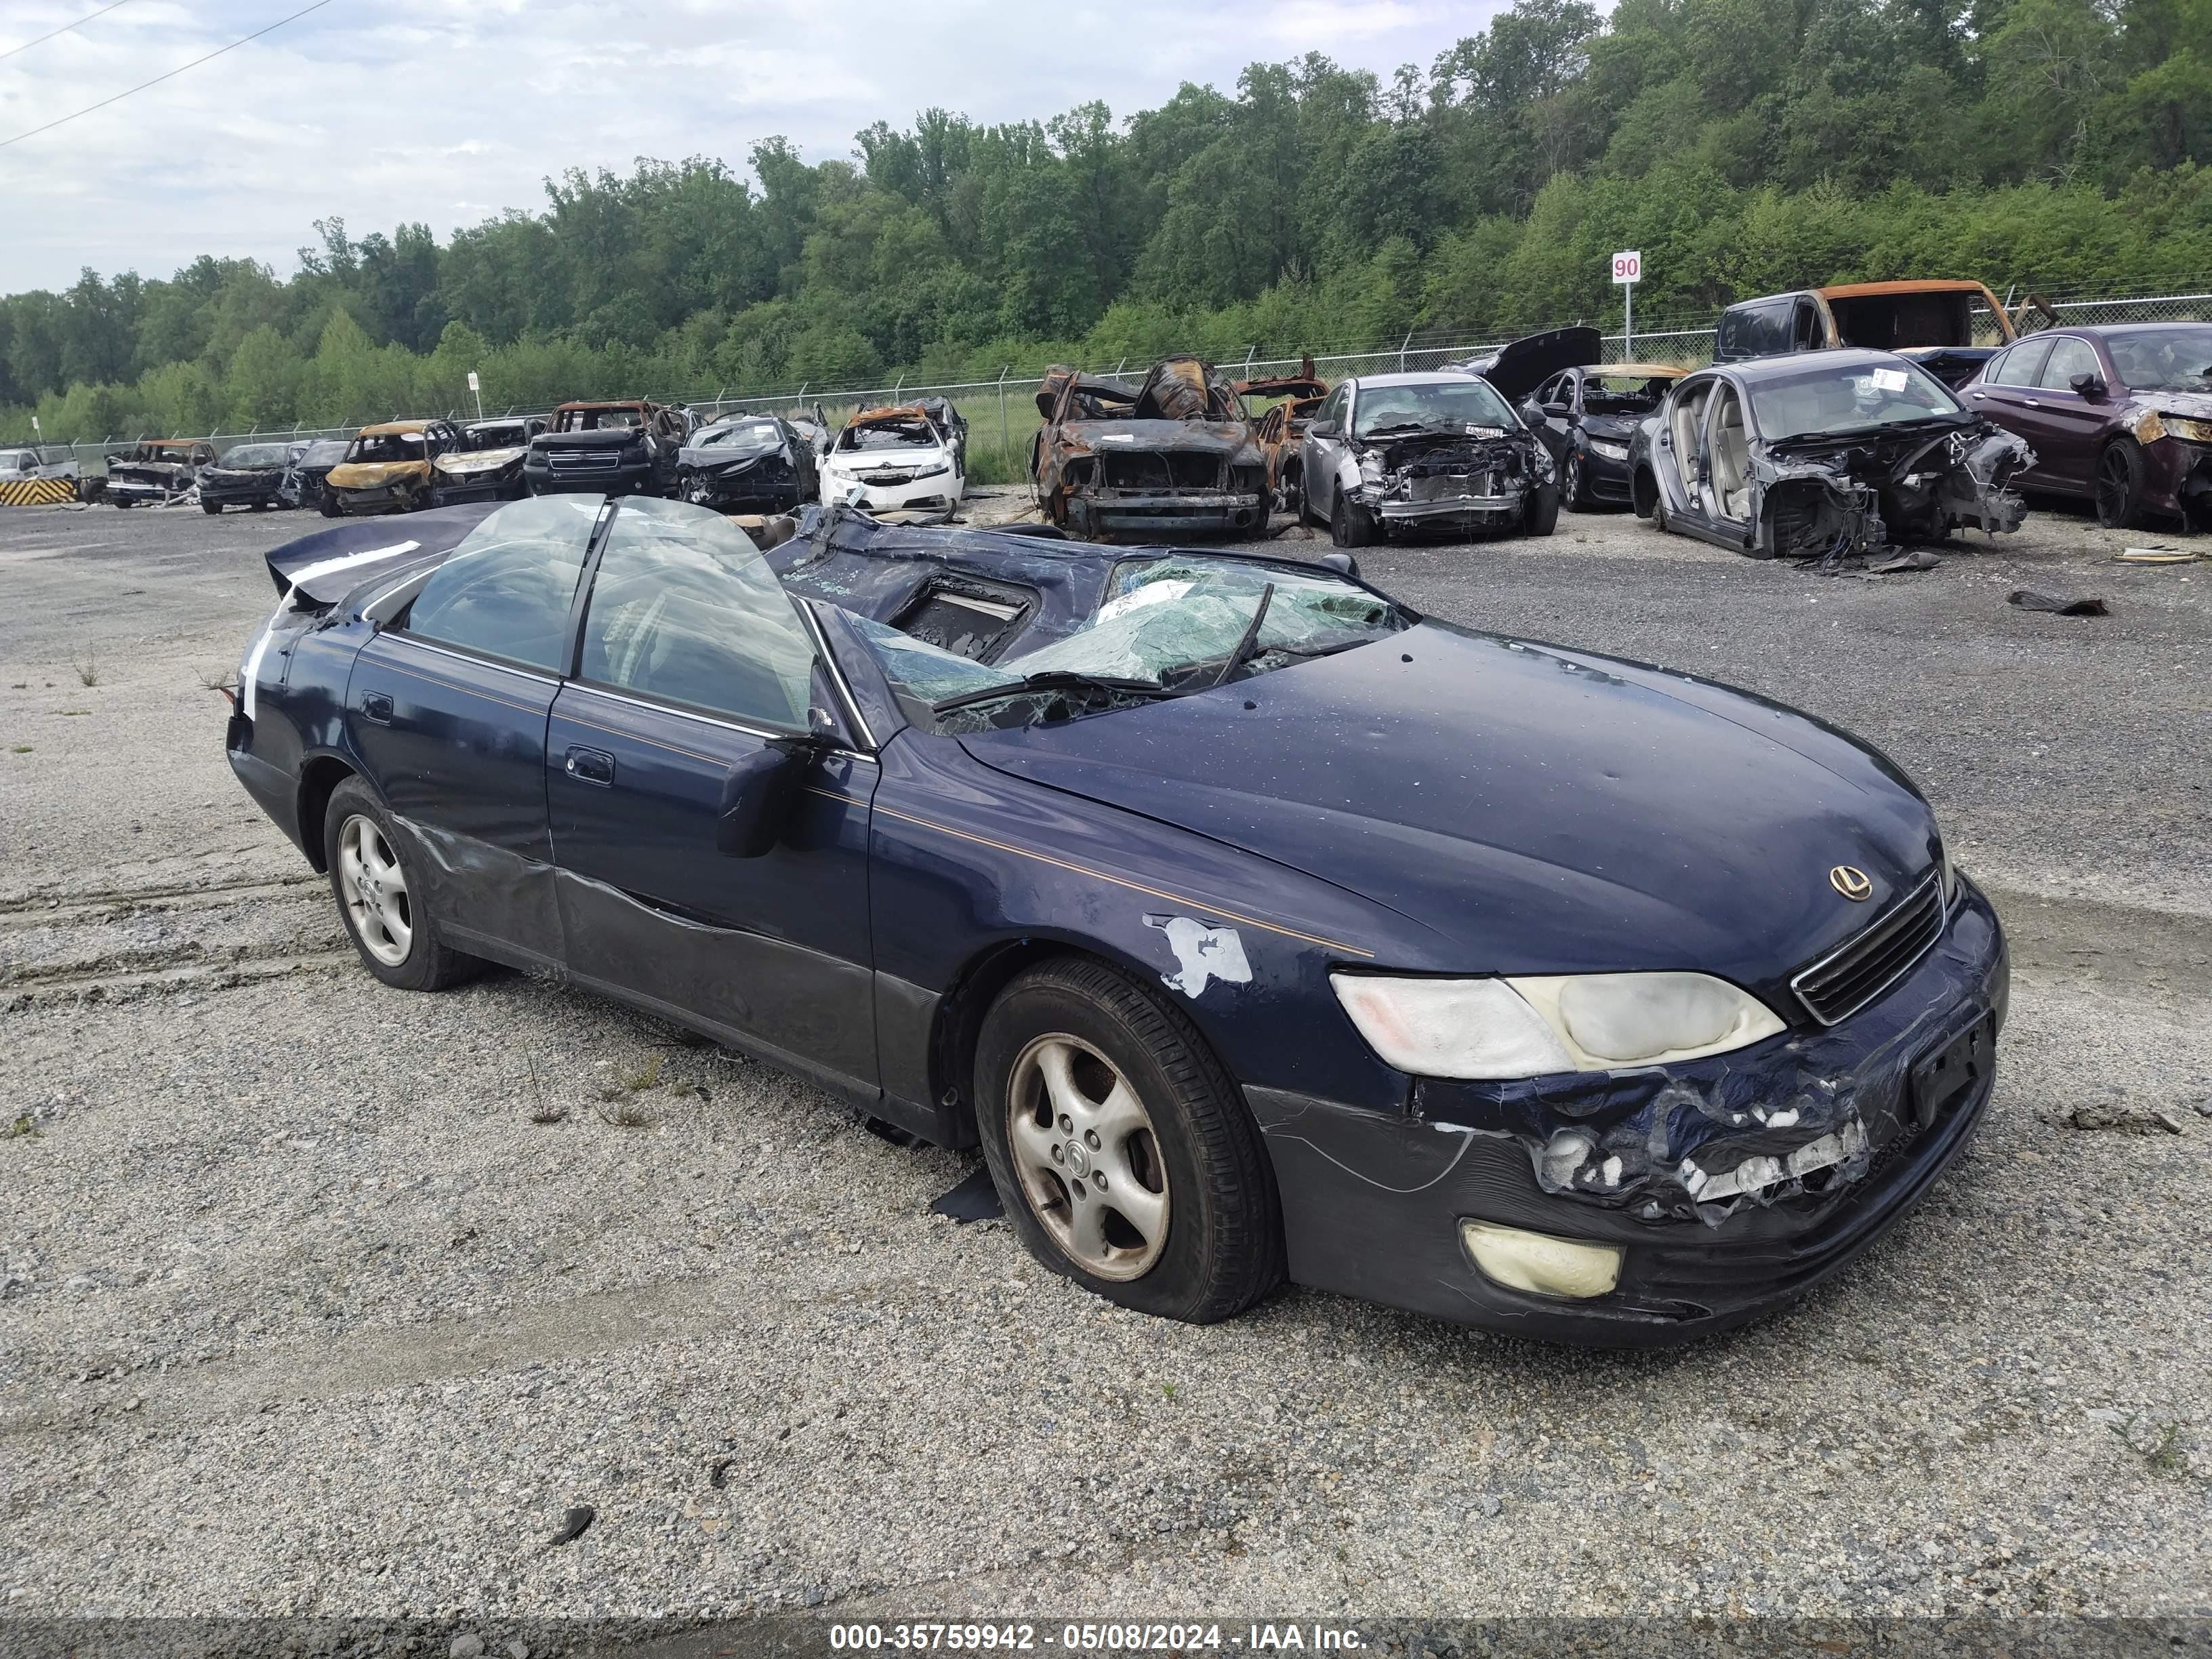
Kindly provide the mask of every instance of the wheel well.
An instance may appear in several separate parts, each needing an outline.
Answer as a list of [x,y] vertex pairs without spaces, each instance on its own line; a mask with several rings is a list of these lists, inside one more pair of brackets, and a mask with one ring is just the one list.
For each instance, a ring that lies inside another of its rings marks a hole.
[[356,775],[353,769],[332,757],[319,757],[309,761],[302,769],[299,795],[298,823],[302,847],[313,867],[319,872],[327,872],[325,827],[328,801],[339,782]]
[[1054,959],[1092,960],[1126,975],[1132,972],[1127,962],[1062,940],[1035,938],[1007,942],[991,948],[966,963],[937,1006],[930,1046],[930,1079],[933,1097],[971,1131],[975,1129],[974,1065],[982,1021],[1006,984],[1030,969]]

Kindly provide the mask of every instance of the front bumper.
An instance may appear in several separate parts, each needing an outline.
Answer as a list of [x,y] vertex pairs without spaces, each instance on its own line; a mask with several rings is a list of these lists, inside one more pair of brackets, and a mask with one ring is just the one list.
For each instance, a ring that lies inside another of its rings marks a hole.
[[428,485],[426,482],[418,485],[392,483],[354,490],[325,483],[325,493],[333,500],[341,514],[348,515],[368,515],[409,511],[417,504],[418,497],[427,502]]
[[1512,491],[1495,495],[1448,496],[1425,501],[1385,500],[1373,504],[1373,510],[1386,525],[1424,525],[1461,522],[1492,526],[1509,524],[1520,519],[1524,510],[1524,493]]
[[1085,534],[1123,531],[1231,532],[1264,526],[1268,510],[1261,495],[1210,491],[1183,494],[1102,491],[1071,496],[1067,507],[1068,526]]
[[528,492],[533,495],[563,493],[635,494],[661,494],[660,479],[653,462],[635,461],[604,468],[555,469],[548,465],[526,465],[524,473]]
[[159,484],[134,480],[117,480],[111,476],[105,493],[107,500],[120,507],[165,504],[180,500],[191,487],[189,482],[178,489],[169,489]]
[[199,499],[203,505],[215,503],[224,506],[246,506],[278,501],[281,495],[281,483],[278,480],[210,483],[203,477],[199,484]]
[[441,504],[451,505],[476,501],[505,500],[520,495],[524,490],[522,474],[520,470],[501,474],[466,476],[457,478],[440,477],[434,485]]
[[1630,465],[1626,454],[1617,459],[1609,458],[1586,446],[1583,452],[1583,475],[1586,491],[1594,499],[1613,504],[1628,504],[1632,499]]
[[[1410,1114],[1376,1113],[1281,1091],[1247,1087],[1280,1190],[1291,1276],[1301,1284],[1502,1332],[1591,1346],[1656,1346],[1729,1328],[1787,1305],[1855,1258],[1911,1208],[1970,1142],[1994,1086],[1994,1038],[2006,1015],[2009,965],[2001,930],[1986,899],[1965,881],[1942,937],[1904,980],[1845,1022],[1823,1030],[1800,1027],[1747,1050],[1681,1065],[1522,1085],[1419,1084]],[[1649,1146],[1716,1173],[1732,1152],[1784,1152],[1852,1123],[1864,1130],[1868,1152],[1817,1178],[1716,1205],[1696,1206],[1669,1173],[1603,1178],[1621,1165],[1592,1162],[1577,1179],[1544,1176],[1548,1133],[1587,1133],[1598,1147]],[[1541,1297],[1500,1286],[1474,1267],[1459,1240],[1463,1218],[1625,1248],[1620,1281],[1613,1291],[1586,1301]],[[1928,1068],[1986,1024],[1988,1065],[1948,1078],[1939,1098]],[[1784,1133],[1743,1119],[1753,1108],[1793,1110],[1798,1120]]]
[[777,514],[794,511],[803,501],[797,477],[762,477],[750,470],[726,475],[696,474],[685,495],[690,501],[726,513]]

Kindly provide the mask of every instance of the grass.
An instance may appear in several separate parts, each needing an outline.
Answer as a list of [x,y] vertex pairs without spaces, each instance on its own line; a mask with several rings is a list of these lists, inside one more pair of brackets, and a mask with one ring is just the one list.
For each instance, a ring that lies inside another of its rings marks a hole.
[[11,752],[17,754],[27,754],[33,752],[33,745],[25,744],[13,745]]
[[651,1127],[655,1121],[654,1115],[638,1103],[616,1093],[611,1099],[603,1101],[597,1111],[602,1120],[614,1127],[624,1128],[640,1128]]
[[620,1080],[622,1089],[633,1093],[642,1092],[658,1087],[663,1080],[663,1056],[656,1052],[637,1070],[623,1076]]
[[30,1113],[25,1112],[17,1116],[5,1130],[0,1130],[0,1139],[40,1138],[42,1134]]
[[82,661],[72,660],[72,665],[82,684],[87,687],[94,687],[100,683],[97,655],[88,650]]
[[2112,1431],[2130,1451],[2141,1457],[2148,1468],[2160,1474],[2187,1474],[2190,1469],[2189,1456],[2180,1443],[2181,1424],[2169,1421],[2149,1444],[2142,1443],[2136,1433],[2137,1424],[2143,1422],[2142,1413],[2135,1413],[2122,1422],[2107,1425]]
[[528,1071],[532,1105],[528,1116],[529,1121],[538,1125],[553,1125],[564,1121],[568,1115],[568,1109],[552,1103],[545,1097],[532,1055],[526,1048],[524,1055]]

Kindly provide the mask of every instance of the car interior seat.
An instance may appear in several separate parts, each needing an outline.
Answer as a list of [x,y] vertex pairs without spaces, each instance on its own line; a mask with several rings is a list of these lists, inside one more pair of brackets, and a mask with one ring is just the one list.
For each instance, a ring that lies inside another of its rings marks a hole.
[[1686,490],[1693,490],[1696,479],[1696,461],[1700,451],[1700,435],[1705,411],[1711,395],[1710,390],[1701,390],[1691,398],[1677,402],[1673,416],[1673,436],[1678,467]]
[[1720,410],[1715,428],[1712,484],[1721,514],[1732,520],[1743,520],[1748,514],[1750,459],[1741,400],[1730,392]]

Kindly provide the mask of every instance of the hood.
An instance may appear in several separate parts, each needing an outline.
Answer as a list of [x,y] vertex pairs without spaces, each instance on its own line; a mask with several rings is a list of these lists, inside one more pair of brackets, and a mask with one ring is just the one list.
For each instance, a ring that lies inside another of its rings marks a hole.
[[439,457],[433,465],[437,471],[456,476],[500,470],[516,462],[528,453],[526,445],[498,449],[471,452],[450,451]]
[[2212,394],[2166,391],[2146,391],[2131,393],[2130,402],[2163,413],[2173,415],[2181,418],[2203,421],[2212,420]]
[[1585,413],[1579,419],[1579,424],[1588,436],[1626,444],[1631,441],[1640,425],[1650,416],[1647,415],[1613,415]]
[[1108,422],[1066,422],[1055,430],[1054,447],[1080,453],[1108,453],[1118,449],[1134,453],[1197,452],[1233,455],[1255,447],[1252,428],[1247,422],[1233,421],[1121,420]]
[[731,440],[709,445],[687,444],[679,451],[680,464],[698,470],[720,470],[733,466],[749,465],[767,456],[784,453],[784,441],[775,434],[732,436]]
[[944,444],[927,447],[903,447],[896,450],[860,451],[834,451],[822,459],[821,466],[841,472],[863,476],[879,471],[908,471],[919,467],[949,463],[954,452]]
[[331,469],[326,480],[333,488],[359,489],[377,488],[396,482],[428,477],[429,462],[426,459],[400,462],[341,464]]
[[[1462,972],[1540,973],[1673,969],[1712,972],[1780,1000],[1789,975],[1862,929],[1889,899],[1925,878],[1933,859],[1934,820],[1907,781],[1881,755],[1804,715],[1742,692],[1642,665],[1425,623],[1390,639],[1182,699],[1044,726],[962,737],[972,757],[1003,772],[1185,828],[1332,883],[1398,914],[1405,967]],[[1843,900],[1827,878],[1837,865],[1856,866],[1873,879],[1872,902]]]
[[532,441],[532,447],[539,451],[608,448],[622,447],[636,442],[646,435],[641,428],[611,428],[556,433],[542,433]]
[[1548,331],[1510,342],[1486,357],[1472,360],[1463,367],[1489,380],[1509,402],[1517,406],[1539,385],[1560,370],[1602,361],[1602,343],[1599,330],[1587,325],[1575,325]]

